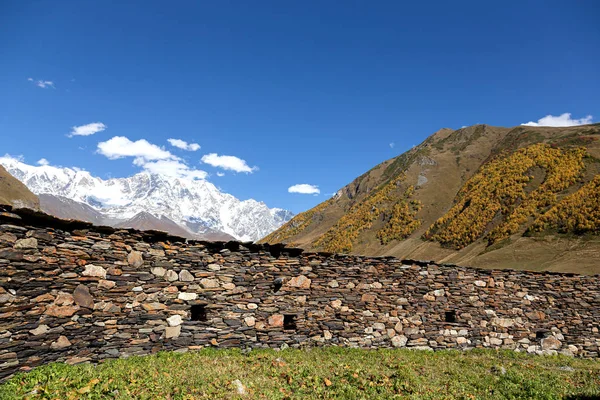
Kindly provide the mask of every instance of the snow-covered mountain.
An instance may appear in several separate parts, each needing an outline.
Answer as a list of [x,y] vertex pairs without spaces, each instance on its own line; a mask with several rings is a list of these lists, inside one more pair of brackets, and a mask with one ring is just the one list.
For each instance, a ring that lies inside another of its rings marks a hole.
[[180,179],[142,172],[127,178],[116,178],[105,180],[93,176],[88,172],[83,170],[50,166],[32,166],[10,157],[0,157],[0,164],[4,166],[8,172],[22,182],[34,193],[38,195],[44,194],[75,201],[89,206],[103,217],[105,224],[123,226],[124,221],[130,220],[142,212],[159,218],[166,217],[191,233],[200,234],[217,231],[225,233],[243,241],[258,240],[273,231],[292,218],[293,214],[289,211],[277,208],[268,208],[264,203],[251,199],[242,201],[229,194],[221,192],[216,186],[205,180]]

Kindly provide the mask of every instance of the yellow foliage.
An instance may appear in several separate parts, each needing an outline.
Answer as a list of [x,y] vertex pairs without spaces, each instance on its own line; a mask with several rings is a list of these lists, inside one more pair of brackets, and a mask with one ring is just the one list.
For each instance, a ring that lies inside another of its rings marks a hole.
[[314,215],[321,212],[326,208],[333,203],[333,199],[329,199],[307,211],[297,215],[281,227],[264,238],[259,241],[263,243],[280,243],[284,242],[303,231],[308,227],[313,220]]
[[600,233],[600,174],[593,179],[576,192],[565,198],[536,220],[530,229],[531,231],[538,232],[548,229],[556,229],[562,233]]
[[[320,247],[329,252],[350,252],[355,241],[361,232],[370,228],[375,220],[389,207],[389,203],[399,201],[394,195],[400,184],[405,178],[404,173],[380,187],[362,202],[354,204],[346,214],[338,220],[336,224],[314,242],[315,246]],[[416,212],[412,209],[419,205],[411,205],[408,211],[403,209],[401,204],[406,202],[408,196],[412,195],[414,188],[410,187],[404,194],[399,203],[392,208],[392,215],[382,234],[377,236],[382,240],[391,240],[396,237],[401,237],[407,230],[395,226],[396,223],[401,223],[415,217]],[[410,220],[411,232],[419,226],[420,222]]]
[[[517,151],[507,157],[497,159],[484,165],[461,189],[457,195],[455,205],[429,228],[423,237],[460,249],[480,238],[488,226],[496,216],[501,217],[500,224],[489,233],[488,240],[492,243],[505,238],[514,233],[531,217],[536,217],[545,209],[554,205],[557,200],[557,194],[575,183],[584,168],[583,159],[587,151],[583,148],[569,149],[565,150],[553,148],[546,144],[536,144]],[[534,178],[528,172],[535,167],[544,168],[546,175],[544,181],[539,187],[528,195],[526,191],[527,184]]]
[[385,226],[377,232],[377,237],[381,242],[384,245],[393,240],[400,240],[404,239],[414,232],[421,224],[420,220],[416,219],[416,215],[422,207],[421,201],[408,201],[414,192],[414,187],[411,185],[405,192],[403,199],[392,207],[391,215]]

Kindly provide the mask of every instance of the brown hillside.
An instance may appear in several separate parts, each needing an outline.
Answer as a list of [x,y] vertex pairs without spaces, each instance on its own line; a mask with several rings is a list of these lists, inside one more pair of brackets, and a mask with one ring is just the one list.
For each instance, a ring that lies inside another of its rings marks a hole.
[[600,124],[574,127],[556,128],[523,126],[506,128],[478,125],[456,130],[442,129],[408,152],[382,163],[359,177],[343,188],[331,199],[296,217],[261,241],[270,243],[283,242],[311,250],[371,255],[390,255],[491,268],[514,268],[556,270],[600,274],[600,218],[598,185],[591,183],[600,172]]
[[0,204],[7,204],[19,208],[26,208],[39,209],[39,199],[23,184],[6,171],[4,167],[0,166]]

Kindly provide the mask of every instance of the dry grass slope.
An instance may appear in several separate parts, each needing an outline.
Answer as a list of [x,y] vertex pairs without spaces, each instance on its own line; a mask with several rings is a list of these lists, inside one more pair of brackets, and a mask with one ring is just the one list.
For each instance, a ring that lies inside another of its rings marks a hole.
[[[370,170],[340,190],[335,197],[296,217],[284,227],[265,238],[263,242],[287,242],[311,251],[328,251],[370,255],[388,255],[448,262],[459,262],[471,266],[502,268],[548,269],[569,272],[600,273],[600,265],[594,266],[588,262],[590,255],[600,256],[600,237],[597,223],[599,210],[597,187],[590,183],[600,174],[600,124],[562,128],[528,127],[503,128],[479,125],[456,130],[442,129],[413,149]],[[560,222],[566,215],[570,220],[565,224]]]

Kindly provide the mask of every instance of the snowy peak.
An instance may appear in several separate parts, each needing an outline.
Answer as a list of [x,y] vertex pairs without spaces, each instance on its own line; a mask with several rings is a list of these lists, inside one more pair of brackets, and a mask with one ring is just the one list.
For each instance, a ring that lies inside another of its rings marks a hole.
[[222,232],[244,241],[258,240],[288,221],[293,215],[290,211],[275,208],[270,209],[264,203],[251,199],[242,201],[229,194],[222,192],[208,181],[166,177],[146,172],[142,172],[126,178],[114,178],[106,180],[93,176],[87,171],[71,168],[62,168],[51,166],[31,166],[11,157],[0,157],[0,165],[4,166],[9,173],[21,181],[34,193],[39,195],[43,194],[71,200],[88,206],[103,216],[107,224],[118,224],[146,213],[160,219],[164,217],[190,233]]

